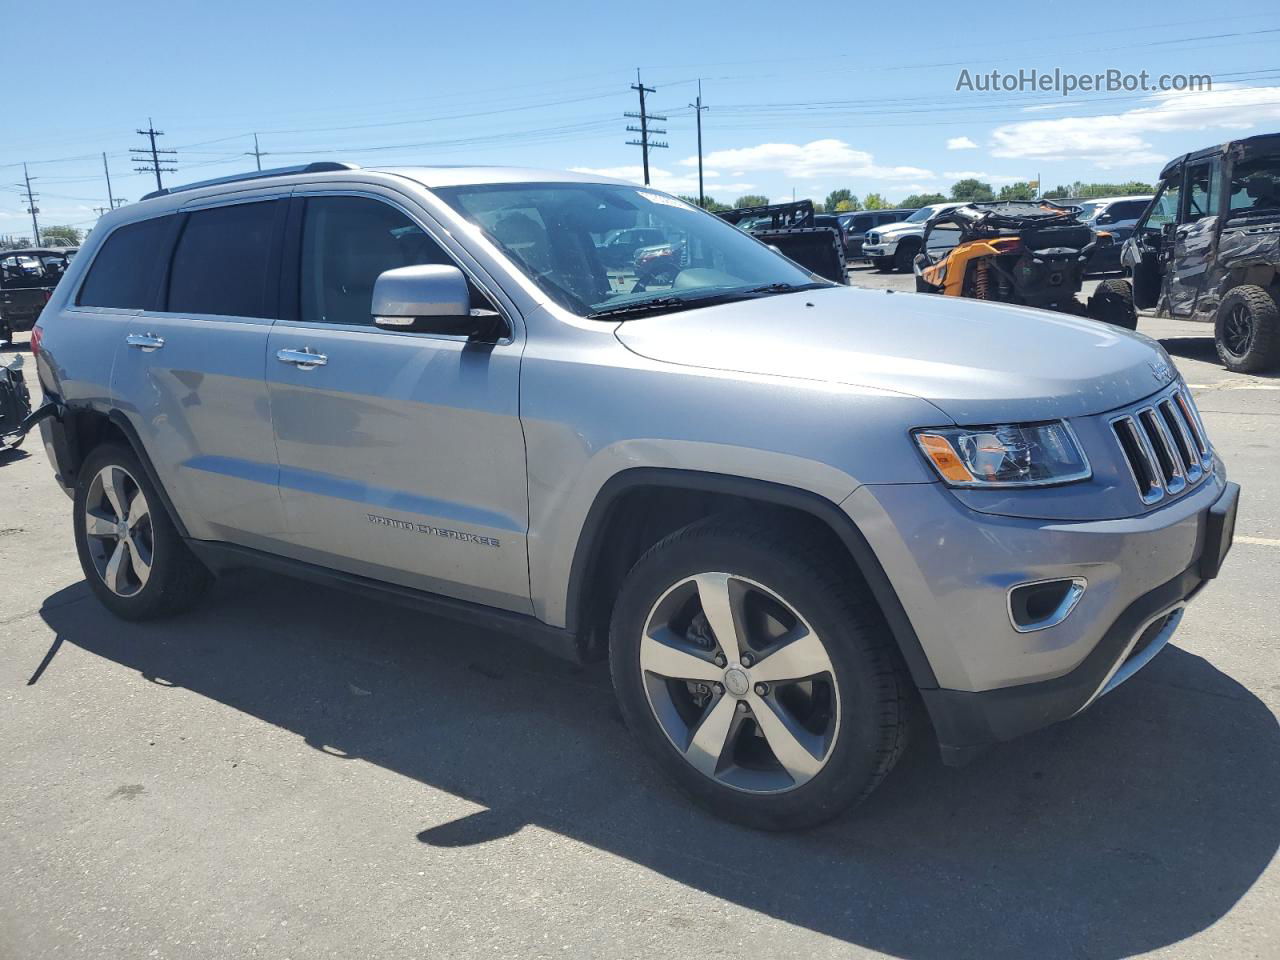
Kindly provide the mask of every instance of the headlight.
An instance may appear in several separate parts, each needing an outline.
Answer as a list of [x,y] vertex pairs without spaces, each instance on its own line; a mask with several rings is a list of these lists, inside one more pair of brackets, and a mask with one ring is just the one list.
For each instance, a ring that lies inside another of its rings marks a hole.
[[946,483],[959,487],[1016,487],[1064,483],[1089,478],[1091,472],[1087,459],[1069,426],[1063,421],[1033,424],[1013,424],[966,428],[927,428],[913,432],[919,447]]

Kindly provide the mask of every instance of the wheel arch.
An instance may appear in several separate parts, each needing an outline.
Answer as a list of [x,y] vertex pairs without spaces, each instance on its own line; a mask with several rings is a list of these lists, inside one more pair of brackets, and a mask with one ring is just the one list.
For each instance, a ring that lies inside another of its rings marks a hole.
[[[642,552],[667,534],[705,516],[734,509],[764,509],[803,514],[827,531],[865,582],[882,613],[915,685],[922,689],[937,688],[937,680],[910,619],[869,542],[851,518],[832,500],[807,490],[765,480],[676,468],[639,467],[621,471],[606,481],[596,495],[580,531],[570,569],[566,603],[566,628],[579,636],[585,649],[599,653],[602,643],[598,632],[606,628],[618,583]],[[622,509],[644,497],[673,498],[679,503],[678,515],[646,533],[644,511]],[[606,550],[609,543],[618,544],[619,550]]]
[[85,460],[94,449],[106,443],[119,442],[128,447],[140,462],[149,482],[156,491],[163,507],[181,537],[188,538],[187,529],[171,500],[155,468],[137,431],[124,413],[117,409],[106,411],[90,406],[77,404],[64,407],[61,417],[54,422],[54,448],[58,461],[56,471],[66,485],[74,487],[79,471]]

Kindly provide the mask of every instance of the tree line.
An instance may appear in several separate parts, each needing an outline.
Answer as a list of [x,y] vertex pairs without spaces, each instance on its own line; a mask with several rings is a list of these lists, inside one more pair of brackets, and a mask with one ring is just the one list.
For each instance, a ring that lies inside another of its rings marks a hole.
[[[833,189],[822,202],[813,201],[817,212],[836,213],[883,209],[918,208],[931,204],[953,201],[1037,200],[1037,185],[1030,181],[1021,181],[1001,186],[998,191],[989,183],[973,178],[965,178],[954,183],[948,193],[918,193],[909,195],[896,204],[888,201],[881,193],[871,192],[860,198],[848,188]],[[1069,184],[1061,184],[1041,195],[1047,199],[1086,199],[1111,196],[1151,195],[1155,190],[1153,185],[1138,181],[1107,183],[1075,181]],[[768,196],[750,194],[738,197],[732,204],[722,203],[709,196],[705,198],[704,208],[713,213],[736,208],[767,205],[771,202]],[[698,206],[698,197],[680,196],[685,201]]]

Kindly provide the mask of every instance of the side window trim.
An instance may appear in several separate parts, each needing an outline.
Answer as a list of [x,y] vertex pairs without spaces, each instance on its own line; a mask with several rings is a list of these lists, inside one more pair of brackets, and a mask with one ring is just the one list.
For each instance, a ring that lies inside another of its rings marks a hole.
[[[295,224],[292,209],[287,243],[296,243],[296,260],[292,249],[285,251],[285,257],[293,260],[293,274],[289,277],[287,263],[281,271],[281,282],[289,284],[290,291],[288,300],[282,295],[282,305],[291,302],[294,312],[292,317],[281,316],[279,320],[297,324],[315,325],[327,328],[371,331],[378,330],[383,333],[395,333],[374,327],[355,327],[343,324],[324,324],[302,320],[300,312],[301,256],[301,239],[305,215],[304,210],[306,201],[310,198],[349,196],[380,202],[401,213],[424,232],[486,297],[497,309],[507,330],[507,335],[498,342],[506,345],[515,341],[518,327],[513,320],[514,309],[508,305],[508,297],[494,295],[495,285],[458,257],[448,244],[441,239],[440,232],[420,214],[393,198],[380,193],[345,185],[342,189],[300,188],[294,191],[292,203],[297,205]],[[418,333],[411,336],[457,341],[457,337]]]

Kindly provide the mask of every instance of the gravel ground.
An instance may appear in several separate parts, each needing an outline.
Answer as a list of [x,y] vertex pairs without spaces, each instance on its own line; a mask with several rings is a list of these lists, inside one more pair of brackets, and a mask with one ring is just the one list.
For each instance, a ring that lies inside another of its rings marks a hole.
[[[0,957],[744,957],[1113,958],[1149,952],[1184,958],[1280,957],[1280,745],[1275,584],[1280,580],[1280,379],[1230,375],[1218,367],[1204,327],[1143,319],[1140,329],[1164,342],[1195,391],[1212,436],[1244,490],[1236,546],[1221,577],[1192,605],[1173,644],[1129,684],[1079,718],[990,752],[962,770],[943,768],[922,736],[878,793],[856,812],[813,833],[765,836],[705,817],[655,778],[620,724],[604,669],[572,669],[508,640],[271,576],[228,576],[200,609],[173,621],[132,627],[111,618],[89,597],[71,547],[69,503],[55,487],[39,442],[0,460],[0,738]],[[854,269],[855,283],[911,289],[911,278]]]

